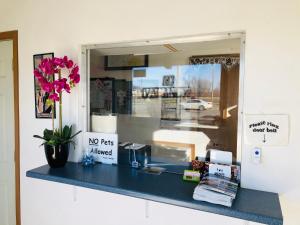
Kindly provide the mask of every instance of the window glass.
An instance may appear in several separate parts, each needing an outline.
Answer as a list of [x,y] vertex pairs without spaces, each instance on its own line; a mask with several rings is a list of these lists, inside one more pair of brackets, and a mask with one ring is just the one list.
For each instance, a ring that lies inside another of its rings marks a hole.
[[[189,162],[197,156],[205,157],[207,149],[213,148],[231,152],[236,156],[237,128],[237,113],[239,70],[239,64],[225,65],[232,54],[214,55],[207,55],[202,59],[201,50],[193,47],[199,45],[194,43],[183,45],[172,45],[174,49],[172,51],[164,46],[155,46],[106,49],[95,49],[90,52],[90,98],[91,131],[99,131],[96,126],[102,126],[93,122],[93,116],[116,114],[117,122],[116,132],[119,136],[119,141],[141,144],[151,147],[151,156],[176,163]],[[199,56],[197,63],[190,59],[195,56]],[[236,42],[234,47],[239,50],[239,42]],[[217,47],[213,47],[216,52]],[[143,49],[144,54],[140,54]],[[235,57],[240,56],[235,53]]]

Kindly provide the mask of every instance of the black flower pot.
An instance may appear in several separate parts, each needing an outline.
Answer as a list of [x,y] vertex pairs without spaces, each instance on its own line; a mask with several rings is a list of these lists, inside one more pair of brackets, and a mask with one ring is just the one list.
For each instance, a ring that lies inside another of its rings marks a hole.
[[57,168],[65,166],[66,163],[68,159],[69,153],[69,143],[65,144],[57,145],[54,147],[55,146],[45,144],[44,146],[46,158],[50,167],[53,168]]

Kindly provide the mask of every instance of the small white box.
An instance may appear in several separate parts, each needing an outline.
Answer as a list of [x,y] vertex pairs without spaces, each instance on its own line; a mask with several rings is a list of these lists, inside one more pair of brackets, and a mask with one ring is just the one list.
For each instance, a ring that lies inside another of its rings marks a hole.
[[91,128],[92,132],[102,133],[115,134],[117,130],[117,118],[116,116],[108,115],[92,115],[91,118]]
[[210,149],[210,162],[213,163],[218,163],[230,165],[232,164],[232,152],[222,151],[214,149]]

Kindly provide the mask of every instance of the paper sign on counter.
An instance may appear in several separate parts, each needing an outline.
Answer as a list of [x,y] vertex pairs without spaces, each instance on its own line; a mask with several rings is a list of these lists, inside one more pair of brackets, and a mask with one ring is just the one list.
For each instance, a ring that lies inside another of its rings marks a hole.
[[118,162],[118,135],[116,134],[100,133],[90,132],[86,132],[84,135],[84,148],[90,152],[94,156],[96,161],[108,164],[117,164]]

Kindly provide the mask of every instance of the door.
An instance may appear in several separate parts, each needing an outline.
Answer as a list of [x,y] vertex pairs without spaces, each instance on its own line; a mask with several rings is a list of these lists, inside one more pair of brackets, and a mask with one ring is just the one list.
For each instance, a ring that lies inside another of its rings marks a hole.
[[14,96],[13,73],[13,40],[8,41],[0,41],[0,225],[16,225],[15,198],[15,169],[14,154],[15,148],[14,144],[15,142],[14,134],[15,136],[14,127]]

